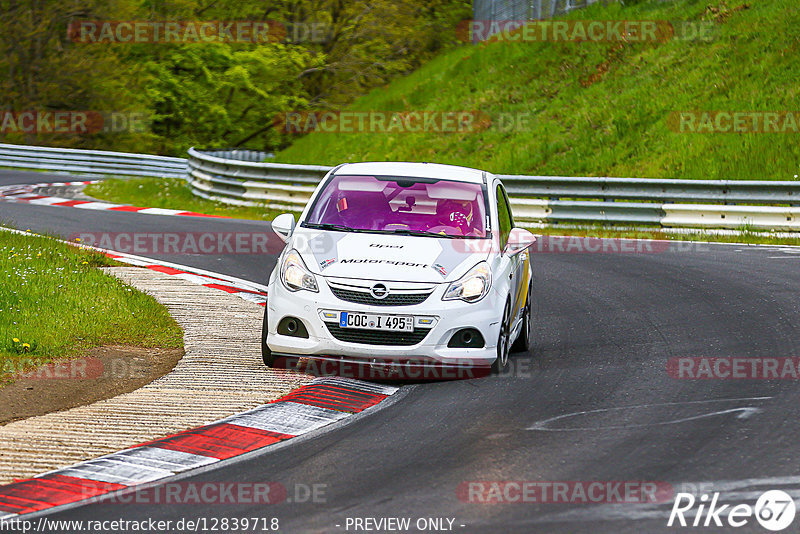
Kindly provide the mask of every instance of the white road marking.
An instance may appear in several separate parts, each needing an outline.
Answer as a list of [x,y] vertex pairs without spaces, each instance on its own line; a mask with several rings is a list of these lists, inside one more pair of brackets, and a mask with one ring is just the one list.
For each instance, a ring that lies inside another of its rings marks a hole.
[[675,406],[727,402],[758,401],[771,399],[773,397],[751,397],[749,398],[723,399],[676,402],[616,407],[569,413],[553,417],[537,422],[526,428],[526,430],[549,431],[576,431],[633,428],[683,423],[684,422],[737,412],[741,412],[736,418],[741,419],[746,419],[763,410],[759,408],[747,406],[707,413],[694,416],[667,421],[630,425],[612,425],[597,427],[551,428],[546,426],[556,421],[586,415],[616,411],[630,410],[668,406]]

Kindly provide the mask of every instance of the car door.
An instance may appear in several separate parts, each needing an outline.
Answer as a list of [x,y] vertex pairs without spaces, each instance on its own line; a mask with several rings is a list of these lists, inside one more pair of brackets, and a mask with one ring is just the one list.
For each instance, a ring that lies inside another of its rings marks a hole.
[[[503,254],[502,264],[504,268],[501,275],[509,277],[509,282],[512,310],[512,318],[511,323],[513,327],[518,318],[525,303],[525,292],[523,288],[527,287],[527,279],[524,267],[527,261],[527,252],[514,255]],[[502,184],[498,183],[495,192],[497,206],[500,247],[502,251],[508,242],[510,232],[514,224],[507,195]]]
[[[529,298],[528,289],[531,282],[530,249],[526,249],[515,256],[515,271],[514,278],[516,282],[517,297],[516,302],[517,317],[522,318],[527,300]],[[511,229],[515,227],[513,215],[508,197],[504,189],[503,190],[511,224]]]

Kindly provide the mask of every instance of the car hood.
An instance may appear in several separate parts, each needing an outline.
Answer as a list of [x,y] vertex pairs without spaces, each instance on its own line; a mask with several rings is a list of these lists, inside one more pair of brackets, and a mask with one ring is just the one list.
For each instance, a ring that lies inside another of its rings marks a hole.
[[328,277],[374,280],[439,283],[457,280],[476,264],[488,257],[491,240],[456,239],[394,235],[310,230],[297,226],[290,241],[290,246],[298,250],[310,271]]

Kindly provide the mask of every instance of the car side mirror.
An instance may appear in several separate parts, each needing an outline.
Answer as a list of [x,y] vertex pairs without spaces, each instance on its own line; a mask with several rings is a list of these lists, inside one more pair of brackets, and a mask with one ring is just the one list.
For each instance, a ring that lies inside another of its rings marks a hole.
[[295,222],[294,215],[290,213],[285,213],[280,215],[279,215],[272,221],[271,226],[273,231],[285,242],[287,242],[295,227]]
[[504,254],[507,254],[512,256],[518,254],[533,245],[536,241],[536,237],[530,232],[521,228],[514,228],[510,231],[508,241],[503,251]]

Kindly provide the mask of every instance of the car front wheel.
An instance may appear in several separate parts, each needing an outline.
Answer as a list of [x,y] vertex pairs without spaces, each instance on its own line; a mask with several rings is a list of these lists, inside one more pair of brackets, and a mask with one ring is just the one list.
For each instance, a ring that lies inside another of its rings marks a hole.
[[529,352],[532,344],[532,319],[531,315],[532,301],[532,284],[529,284],[528,293],[525,307],[523,311],[522,324],[519,335],[513,345],[511,351],[514,352]]
[[500,326],[500,331],[497,344],[497,358],[492,365],[492,373],[497,374],[505,370],[508,365],[510,349],[510,321],[511,305],[509,299],[506,303],[502,320]]
[[274,367],[275,362],[275,358],[267,344],[268,328],[268,308],[265,306],[262,328],[261,345],[262,358],[264,363],[267,367]]

